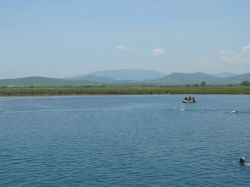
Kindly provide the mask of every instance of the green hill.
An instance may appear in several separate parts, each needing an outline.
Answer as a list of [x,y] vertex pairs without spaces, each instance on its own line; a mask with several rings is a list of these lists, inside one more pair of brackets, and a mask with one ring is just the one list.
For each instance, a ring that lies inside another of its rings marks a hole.
[[38,87],[45,87],[62,86],[76,86],[89,85],[98,84],[96,83],[91,81],[81,80],[69,80],[52,78],[42,77],[26,77],[24,78],[8,79],[4,79],[0,80],[0,87],[33,87],[31,86]]
[[216,77],[212,75],[199,72],[195,73],[173,73],[162,78],[154,80],[153,80],[147,82],[154,84],[169,85],[177,85],[194,84],[199,84],[203,81],[204,81],[209,84],[220,84],[224,81],[220,78]]

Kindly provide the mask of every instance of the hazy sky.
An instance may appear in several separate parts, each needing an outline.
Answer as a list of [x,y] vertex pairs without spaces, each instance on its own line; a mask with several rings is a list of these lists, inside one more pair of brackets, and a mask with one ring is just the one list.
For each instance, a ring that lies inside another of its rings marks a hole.
[[149,69],[161,71],[165,73],[178,72],[195,72],[200,71],[209,73],[228,72],[242,73],[250,72],[250,0],[244,0],[4,0],[0,0],[0,78],[7,78],[29,76],[39,76],[60,77],[83,74],[99,70],[122,69]]

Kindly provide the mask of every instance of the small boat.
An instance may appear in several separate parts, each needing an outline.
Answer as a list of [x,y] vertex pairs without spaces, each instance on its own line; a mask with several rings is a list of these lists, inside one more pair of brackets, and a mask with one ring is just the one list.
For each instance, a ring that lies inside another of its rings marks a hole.
[[196,100],[183,100],[182,103],[188,103],[189,104],[196,103]]
[[190,97],[185,97],[183,101],[181,102],[184,103],[192,103],[190,104],[195,103],[196,103],[196,99],[194,97],[188,96]]

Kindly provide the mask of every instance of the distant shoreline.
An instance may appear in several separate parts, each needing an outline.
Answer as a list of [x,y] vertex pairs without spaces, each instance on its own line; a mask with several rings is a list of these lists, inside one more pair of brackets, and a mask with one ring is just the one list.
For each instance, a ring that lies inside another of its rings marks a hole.
[[23,88],[0,88],[0,96],[46,96],[69,95],[142,95],[165,94],[250,94],[250,87],[248,86],[242,87],[244,86],[235,86],[231,87],[227,86],[218,86],[196,87],[174,86],[160,87],[162,86],[127,86],[129,87],[121,86],[105,86],[103,87],[45,87]]

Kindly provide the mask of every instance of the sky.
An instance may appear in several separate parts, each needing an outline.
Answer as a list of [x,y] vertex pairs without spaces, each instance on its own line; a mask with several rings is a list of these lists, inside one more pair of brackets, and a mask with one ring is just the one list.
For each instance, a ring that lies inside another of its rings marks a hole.
[[0,79],[33,76],[43,76],[60,78],[70,76],[87,74],[94,71],[121,69],[144,69],[160,71],[167,74],[174,72],[182,72],[189,73],[194,72],[217,73],[222,72],[245,73],[250,72],[250,0],[104,0],[0,0]]

